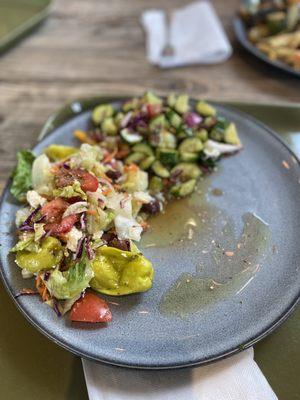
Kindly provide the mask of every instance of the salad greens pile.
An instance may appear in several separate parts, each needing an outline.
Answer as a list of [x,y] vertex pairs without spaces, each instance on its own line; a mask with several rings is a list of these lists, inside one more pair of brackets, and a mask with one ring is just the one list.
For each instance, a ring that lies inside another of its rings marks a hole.
[[222,155],[239,151],[241,144],[234,124],[219,116],[213,106],[203,101],[192,104],[187,95],[171,95],[165,100],[148,91],[143,97],[130,99],[117,108],[111,104],[102,104],[94,108],[91,116],[90,127],[87,132],[77,130],[73,134],[83,143],[78,147],[53,144],[44,149],[44,153],[36,157],[29,151],[18,152],[18,164],[13,174],[11,192],[17,199],[27,204],[16,212],[16,223],[19,240],[11,250],[24,278],[35,277],[37,292],[60,316],[71,309],[71,320],[89,322],[107,322],[112,319],[108,305],[105,301],[86,289],[90,287],[96,292],[108,295],[118,296],[147,291],[151,288],[154,272],[151,262],[144,257],[136,246],[148,224],[147,220],[150,215],[161,212],[168,201],[189,195],[194,191],[199,176],[212,170]]

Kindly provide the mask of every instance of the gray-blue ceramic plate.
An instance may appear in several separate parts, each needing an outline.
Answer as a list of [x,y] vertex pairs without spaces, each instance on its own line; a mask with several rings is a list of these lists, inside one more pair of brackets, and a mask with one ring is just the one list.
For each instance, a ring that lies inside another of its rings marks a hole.
[[[275,134],[255,120],[235,110],[217,104],[220,114],[236,123],[244,148],[240,153],[222,160],[217,171],[200,182],[197,195],[169,206],[166,213],[151,221],[152,228],[145,236],[141,246],[146,256],[152,260],[156,273],[152,289],[146,293],[117,298],[105,297],[112,303],[113,322],[106,326],[83,324],[71,324],[67,317],[59,319],[55,313],[35,296],[14,297],[24,286],[28,287],[31,281],[24,281],[9,251],[16,239],[14,232],[14,216],[19,205],[15,203],[9,193],[9,183],[4,192],[0,206],[1,218],[1,275],[7,289],[18,307],[32,324],[54,342],[82,357],[120,366],[153,369],[176,368],[199,365],[228,356],[248,347],[269,333],[283,321],[296,305],[299,295],[299,264],[300,256],[299,235],[300,211],[299,207],[300,189],[299,161]],[[82,102],[76,102],[65,108],[49,120],[43,131],[42,136],[46,135],[33,150],[38,154],[51,143],[75,144],[72,134],[74,129],[86,129],[90,115],[89,108],[94,104],[108,99],[100,98]],[[118,106],[118,99],[113,99]]]
[[261,51],[248,40],[245,25],[240,17],[236,17],[233,22],[234,29],[236,36],[238,40],[242,46],[256,57],[260,59],[274,67],[280,70],[293,75],[299,78],[300,76],[300,71],[295,70],[290,66],[279,60],[272,60],[265,54]]

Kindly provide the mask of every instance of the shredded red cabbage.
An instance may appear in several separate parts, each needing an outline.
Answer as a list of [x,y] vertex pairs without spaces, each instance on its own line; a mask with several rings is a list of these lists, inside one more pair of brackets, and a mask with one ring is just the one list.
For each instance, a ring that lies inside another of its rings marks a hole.
[[84,235],[78,242],[77,247],[74,258],[76,259],[80,259],[82,255],[84,247],[84,245],[86,238]]
[[87,237],[85,243],[85,247],[88,259],[91,260],[94,258],[94,251],[92,250],[90,241],[89,237]]
[[[32,223],[33,219],[34,216],[41,210],[41,206],[39,206],[35,209],[34,209],[24,222],[20,225],[19,229],[22,230],[21,228],[24,226],[28,226]],[[24,229],[27,230],[29,229]]]
[[184,115],[184,120],[187,126],[191,128],[195,127],[201,123],[203,119],[201,116],[196,113],[192,112],[189,112]]

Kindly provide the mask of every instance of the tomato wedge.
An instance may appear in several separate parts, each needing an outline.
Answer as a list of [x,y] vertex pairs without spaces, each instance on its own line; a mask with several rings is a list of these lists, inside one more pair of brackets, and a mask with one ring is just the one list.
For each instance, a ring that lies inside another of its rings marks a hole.
[[55,222],[49,223],[44,226],[44,230],[47,232],[51,231],[51,235],[57,236],[58,235],[64,234],[70,231],[74,225],[78,220],[78,215],[73,214],[63,218],[60,222]]
[[112,319],[112,315],[110,310],[106,301],[94,294],[88,292],[74,304],[71,311],[70,316],[71,321],[78,322],[89,322],[93,323],[104,322],[110,322]]
[[81,189],[85,192],[89,191],[90,192],[95,192],[98,188],[98,184],[99,186],[98,180],[95,176],[88,172],[81,169],[75,169],[73,173],[75,177],[79,180],[81,185]]
[[73,184],[76,179],[80,182],[81,188],[84,192],[95,192],[98,188],[98,184],[99,186],[98,180],[95,176],[81,168],[66,169],[63,165],[55,175],[55,182],[57,187],[63,187],[68,186]]
[[52,223],[50,222],[55,222],[61,218],[64,212],[67,208],[70,205],[66,201],[60,198],[55,198],[57,199],[52,200],[44,205],[41,210],[41,214],[45,217],[47,222]]
[[146,109],[147,107],[147,113],[150,118],[151,118],[159,114],[162,110],[162,106],[159,104],[147,104]]

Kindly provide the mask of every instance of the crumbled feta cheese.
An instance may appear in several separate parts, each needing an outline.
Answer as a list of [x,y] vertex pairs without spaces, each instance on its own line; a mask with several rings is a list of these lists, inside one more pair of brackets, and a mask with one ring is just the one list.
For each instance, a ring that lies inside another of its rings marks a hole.
[[72,227],[71,231],[70,232],[66,234],[67,240],[67,242],[66,247],[73,252],[76,252],[78,242],[81,238],[83,234],[82,233],[82,232],[75,227]]
[[119,215],[115,218],[115,224],[116,232],[118,236],[118,238],[122,240],[126,239],[130,239],[135,241],[139,241],[140,240],[143,229],[140,224],[136,223],[138,222],[132,218],[127,218],[123,216]]
[[217,142],[212,140],[208,140],[205,144],[204,152],[208,157],[217,158],[222,154],[228,154],[233,153],[241,149],[243,147],[240,145],[234,145],[223,143]]
[[33,273],[24,268],[24,269],[21,270],[22,276],[24,279],[30,278],[33,277]]
[[27,192],[27,201],[30,205],[31,207],[36,208],[39,206],[43,206],[46,202],[46,199],[38,194],[35,190],[31,190]]

